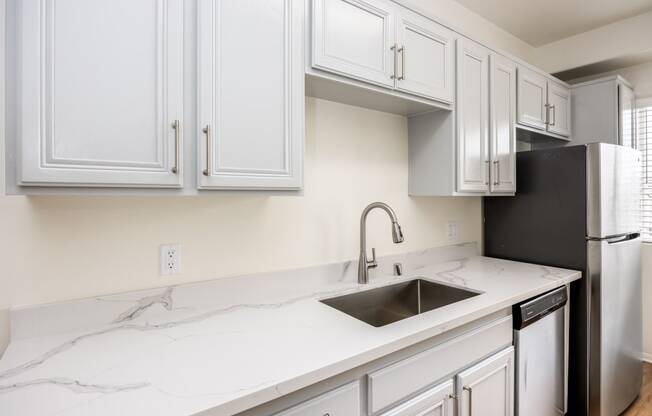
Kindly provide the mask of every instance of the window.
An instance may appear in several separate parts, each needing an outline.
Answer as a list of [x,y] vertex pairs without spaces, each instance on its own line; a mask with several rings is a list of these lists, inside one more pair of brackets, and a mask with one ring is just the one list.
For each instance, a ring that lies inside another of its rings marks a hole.
[[652,98],[637,101],[637,131],[638,147],[642,155],[642,220],[641,229],[643,241],[652,242]]

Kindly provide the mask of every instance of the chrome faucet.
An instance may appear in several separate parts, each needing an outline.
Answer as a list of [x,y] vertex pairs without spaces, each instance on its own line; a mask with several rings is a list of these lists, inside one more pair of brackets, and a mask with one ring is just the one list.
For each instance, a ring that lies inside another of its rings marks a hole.
[[372,257],[370,261],[367,257],[366,248],[366,219],[369,212],[375,208],[379,208],[383,210],[389,215],[392,226],[392,238],[394,243],[400,243],[404,241],[403,235],[395,213],[387,204],[380,202],[375,202],[368,205],[362,212],[360,223],[360,252],[358,268],[358,284],[367,284],[369,280],[368,272],[370,268],[377,267],[375,248],[372,248]]

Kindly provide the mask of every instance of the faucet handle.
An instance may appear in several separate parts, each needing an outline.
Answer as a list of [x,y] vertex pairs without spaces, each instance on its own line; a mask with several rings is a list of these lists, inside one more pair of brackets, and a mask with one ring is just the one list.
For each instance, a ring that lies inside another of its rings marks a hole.
[[372,258],[367,263],[367,267],[369,268],[373,268],[377,267],[376,256],[375,248],[373,248],[371,249],[372,253]]

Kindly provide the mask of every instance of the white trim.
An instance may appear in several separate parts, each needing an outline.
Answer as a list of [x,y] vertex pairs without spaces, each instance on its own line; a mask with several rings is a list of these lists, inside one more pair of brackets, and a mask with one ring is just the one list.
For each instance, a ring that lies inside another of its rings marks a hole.
[[644,362],[652,364],[652,353],[648,353],[644,352],[642,354],[642,358],[641,358]]

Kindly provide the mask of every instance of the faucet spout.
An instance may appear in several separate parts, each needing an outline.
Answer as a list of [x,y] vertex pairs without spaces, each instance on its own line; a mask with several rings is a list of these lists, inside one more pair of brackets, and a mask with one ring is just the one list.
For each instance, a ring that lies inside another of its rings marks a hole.
[[369,279],[368,273],[370,268],[378,267],[377,266],[375,251],[372,247],[372,258],[368,260],[366,249],[366,220],[369,212],[376,208],[384,210],[390,218],[392,230],[392,241],[397,244],[404,242],[404,237],[396,215],[392,208],[388,205],[382,202],[375,202],[368,205],[362,212],[360,223],[360,252],[358,268],[358,283],[363,284],[367,284]]

